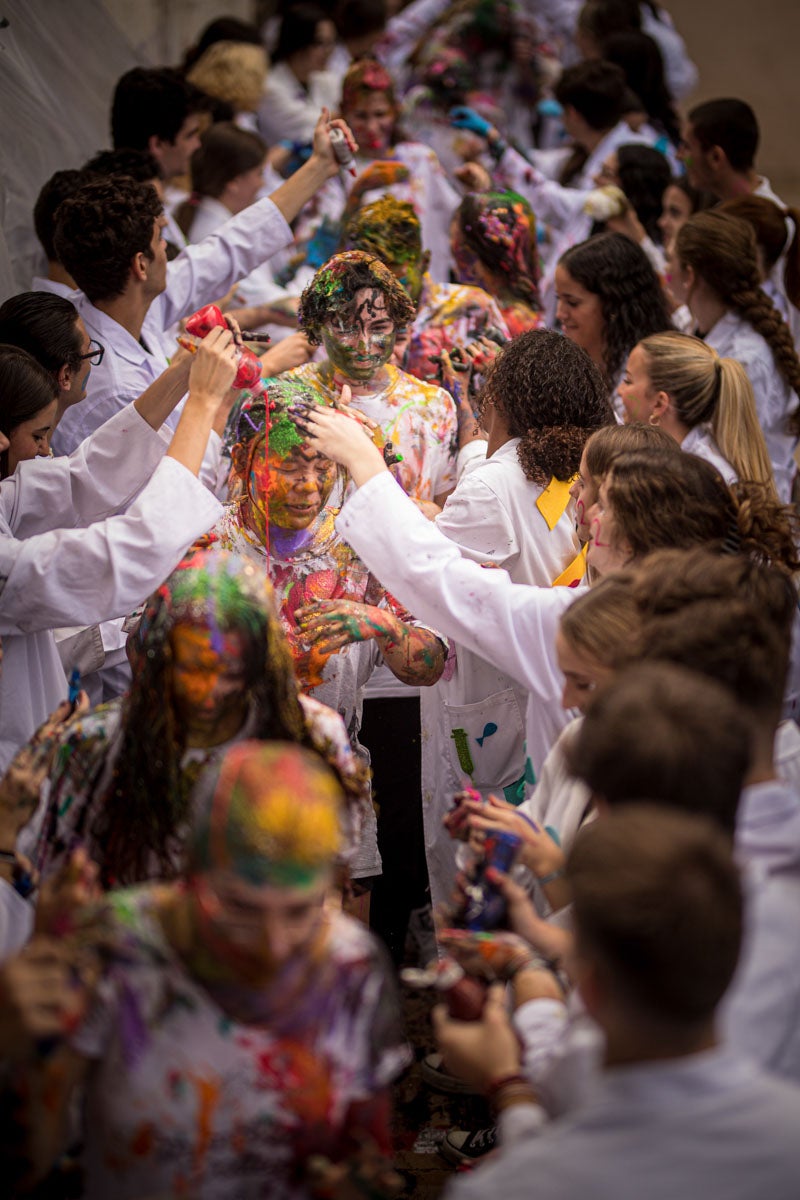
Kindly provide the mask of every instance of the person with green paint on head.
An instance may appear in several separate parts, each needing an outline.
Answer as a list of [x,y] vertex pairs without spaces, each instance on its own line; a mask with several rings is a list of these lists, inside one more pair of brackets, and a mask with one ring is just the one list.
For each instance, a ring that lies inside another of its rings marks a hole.
[[495,341],[505,341],[510,335],[502,314],[494,298],[481,287],[435,282],[428,271],[430,252],[423,248],[420,222],[412,204],[387,196],[362,208],[353,216],[345,232],[348,248],[365,251],[381,259],[404,286],[417,310],[405,336],[398,334],[395,345],[395,360],[405,371],[426,382],[441,377],[441,351],[451,353],[488,335]]
[[230,745],[249,737],[296,742],[314,749],[339,772],[351,800],[348,863],[361,838],[362,825],[373,817],[365,773],[353,756],[340,716],[317,701],[300,695],[294,678],[291,656],[274,611],[273,593],[263,570],[219,548],[192,552],[149,601],[128,646],[134,681],[127,695],[72,721],[56,746],[44,804],[21,833],[18,844],[46,880],[63,867],[75,846],[82,843],[97,866],[103,888],[173,877],[178,872],[191,812],[189,795],[200,771]]
[[[231,444],[231,501],[212,535],[217,544],[255,564],[271,581],[300,687],[342,716],[354,751],[369,765],[370,755],[359,740],[365,687],[380,665],[386,664],[394,680],[427,689],[443,674],[448,646],[432,629],[418,624],[391,597],[334,529],[343,498],[346,475],[335,463],[309,448],[297,405],[321,403],[311,386],[285,376],[267,383],[264,396],[249,398],[226,437]],[[367,878],[378,873],[370,864],[370,847],[364,839],[370,830],[374,844],[374,820],[367,827],[351,871],[355,893],[368,888]]]
[[[330,1185],[352,1176],[376,1197],[395,1196],[402,1182],[390,1167],[390,1084],[411,1057],[403,1038],[398,999],[381,950],[364,926],[326,903],[346,838],[346,796],[340,779],[318,754],[294,741],[247,740],[228,747],[200,777],[191,795],[184,864],[177,879],[111,892],[100,915],[104,946],[102,979],[89,1014],[45,1056],[35,1057],[20,1071],[15,1099],[20,1125],[36,1131],[35,1144],[22,1147],[28,1158],[24,1187],[46,1174],[61,1152],[68,1107],[77,1088],[83,1087],[83,1163],[87,1198],[191,1195],[199,1199],[275,1197],[310,1200],[320,1182]],[[96,925],[74,932],[76,942],[91,943]]]

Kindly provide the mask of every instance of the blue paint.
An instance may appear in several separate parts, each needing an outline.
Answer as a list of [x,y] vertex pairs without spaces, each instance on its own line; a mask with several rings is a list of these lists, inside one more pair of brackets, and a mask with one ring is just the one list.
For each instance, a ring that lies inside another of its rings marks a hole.
[[489,722],[485,726],[481,737],[476,738],[477,743],[481,748],[485,740],[497,732],[498,728],[496,724]]

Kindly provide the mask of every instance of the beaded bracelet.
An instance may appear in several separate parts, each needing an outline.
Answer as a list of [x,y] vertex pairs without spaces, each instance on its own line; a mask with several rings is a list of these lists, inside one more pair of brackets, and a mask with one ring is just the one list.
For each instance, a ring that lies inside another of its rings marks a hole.
[[561,867],[545,875],[536,877],[538,882],[543,885],[549,884],[561,878],[565,877],[566,872],[565,868]]

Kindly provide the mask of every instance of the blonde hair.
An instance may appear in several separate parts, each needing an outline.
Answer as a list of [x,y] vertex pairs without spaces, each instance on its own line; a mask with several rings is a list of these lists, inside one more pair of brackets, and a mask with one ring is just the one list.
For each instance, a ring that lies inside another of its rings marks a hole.
[[560,622],[560,632],[574,650],[596,661],[604,667],[617,669],[638,658],[640,618],[633,591],[633,576],[619,572],[605,576],[577,598],[562,615]]
[[265,49],[257,45],[243,42],[221,41],[209,46],[187,74],[187,81],[211,96],[230,105],[237,111],[256,111],[261,100],[267,75],[268,62]]
[[732,467],[740,480],[767,484],[774,490],[773,472],[762,430],[758,420],[753,389],[746,371],[741,363],[731,358],[720,358],[714,349],[699,338],[675,331],[648,336],[638,344],[647,357],[651,387],[667,394],[680,421],[691,429],[707,422],[722,454]]

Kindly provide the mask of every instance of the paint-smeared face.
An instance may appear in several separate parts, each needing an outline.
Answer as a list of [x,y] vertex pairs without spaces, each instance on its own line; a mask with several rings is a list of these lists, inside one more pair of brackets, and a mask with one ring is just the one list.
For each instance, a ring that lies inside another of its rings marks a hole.
[[600,484],[597,499],[588,512],[587,518],[590,529],[590,538],[587,556],[587,563],[598,577],[611,571],[624,568],[631,560],[631,549],[624,537],[620,536],[608,495],[608,478]]
[[202,876],[201,901],[207,918],[212,922],[215,932],[231,950],[236,959],[262,974],[274,972],[293,959],[307,954],[323,920],[323,906],[329,883],[327,870],[307,886],[293,886],[251,885],[236,875],[234,863],[234,870],[213,870]]
[[336,479],[337,468],[334,462],[302,446],[293,448],[288,455],[282,458],[271,452],[269,456],[269,470],[266,482],[266,500],[265,504],[264,444],[262,440],[254,456],[251,477],[251,493],[260,511],[268,513],[268,525],[290,530],[306,529],[318,515],[328,499]]
[[662,234],[665,249],[670,251],[679,230],[692,214],[690,199],[682,189],[673,185],[669,185],[664,192],[662,200],[662,213],[657,222]]
[[611,668],[603,666],[597,659],[573,646],[559,629],[556,635],[555,642],[556,657],[559,669],[564,677],[564,686],[562,692],[562,708],[567,709],[576,709],[583,713],[587,711],[597,687],[609,680],[613,673]]
[[359,146],[360,152],[368,157],[377,157],[389,149],[396,116],[395,108],[386,93],[364,90],[360,90],[353,106],[343,111],[343,117],[348,123]]
[[555,273],[555,283],[557,300],[556,315],[564,335],[585,350],[597,365],[603,366],[604,322],[600,297],[589,291],[575,280],[563,265],[557,265]]
[[597,499],[597,485],[588,469],[585,449],[581,457],[578,475],[570,487],[569,492],[575,502],[575,520],[576,532],[581,544],[585,544],[589,541],[590,531],[588,520],[589,509],[594,505]]
[[55,421],[58,401],[54,400],[31,418],[19,424],[9,433],[9,445],[8,468],[9,474],[14,471],[18,463],[40,456],[48,456],[50,452],[50,437]]
[[172,634],[172,685],[173,701],[178,717],[189,734],[199,734],[208,740],[216,729],[225,734],[225,740],[243,724],[248,705],[247,672],[244,641],[237,632],[214,633],[205,626],[187,623],[177,625]]
[[631,352],[628,358],[622,380],[619,385],[618,392],[625,411],[625,423],[649,423],[657,404],[658,394],[653,387],[650,379],[647,354],[637,345]]
[[329,360],[341,375],[356,382],[369,382],[390,359],[394,348],[395,326],[389,314],[384,293],[378,287],[365,287],[357,290],[351,307],[326,322],[322,333],[323,341]]

